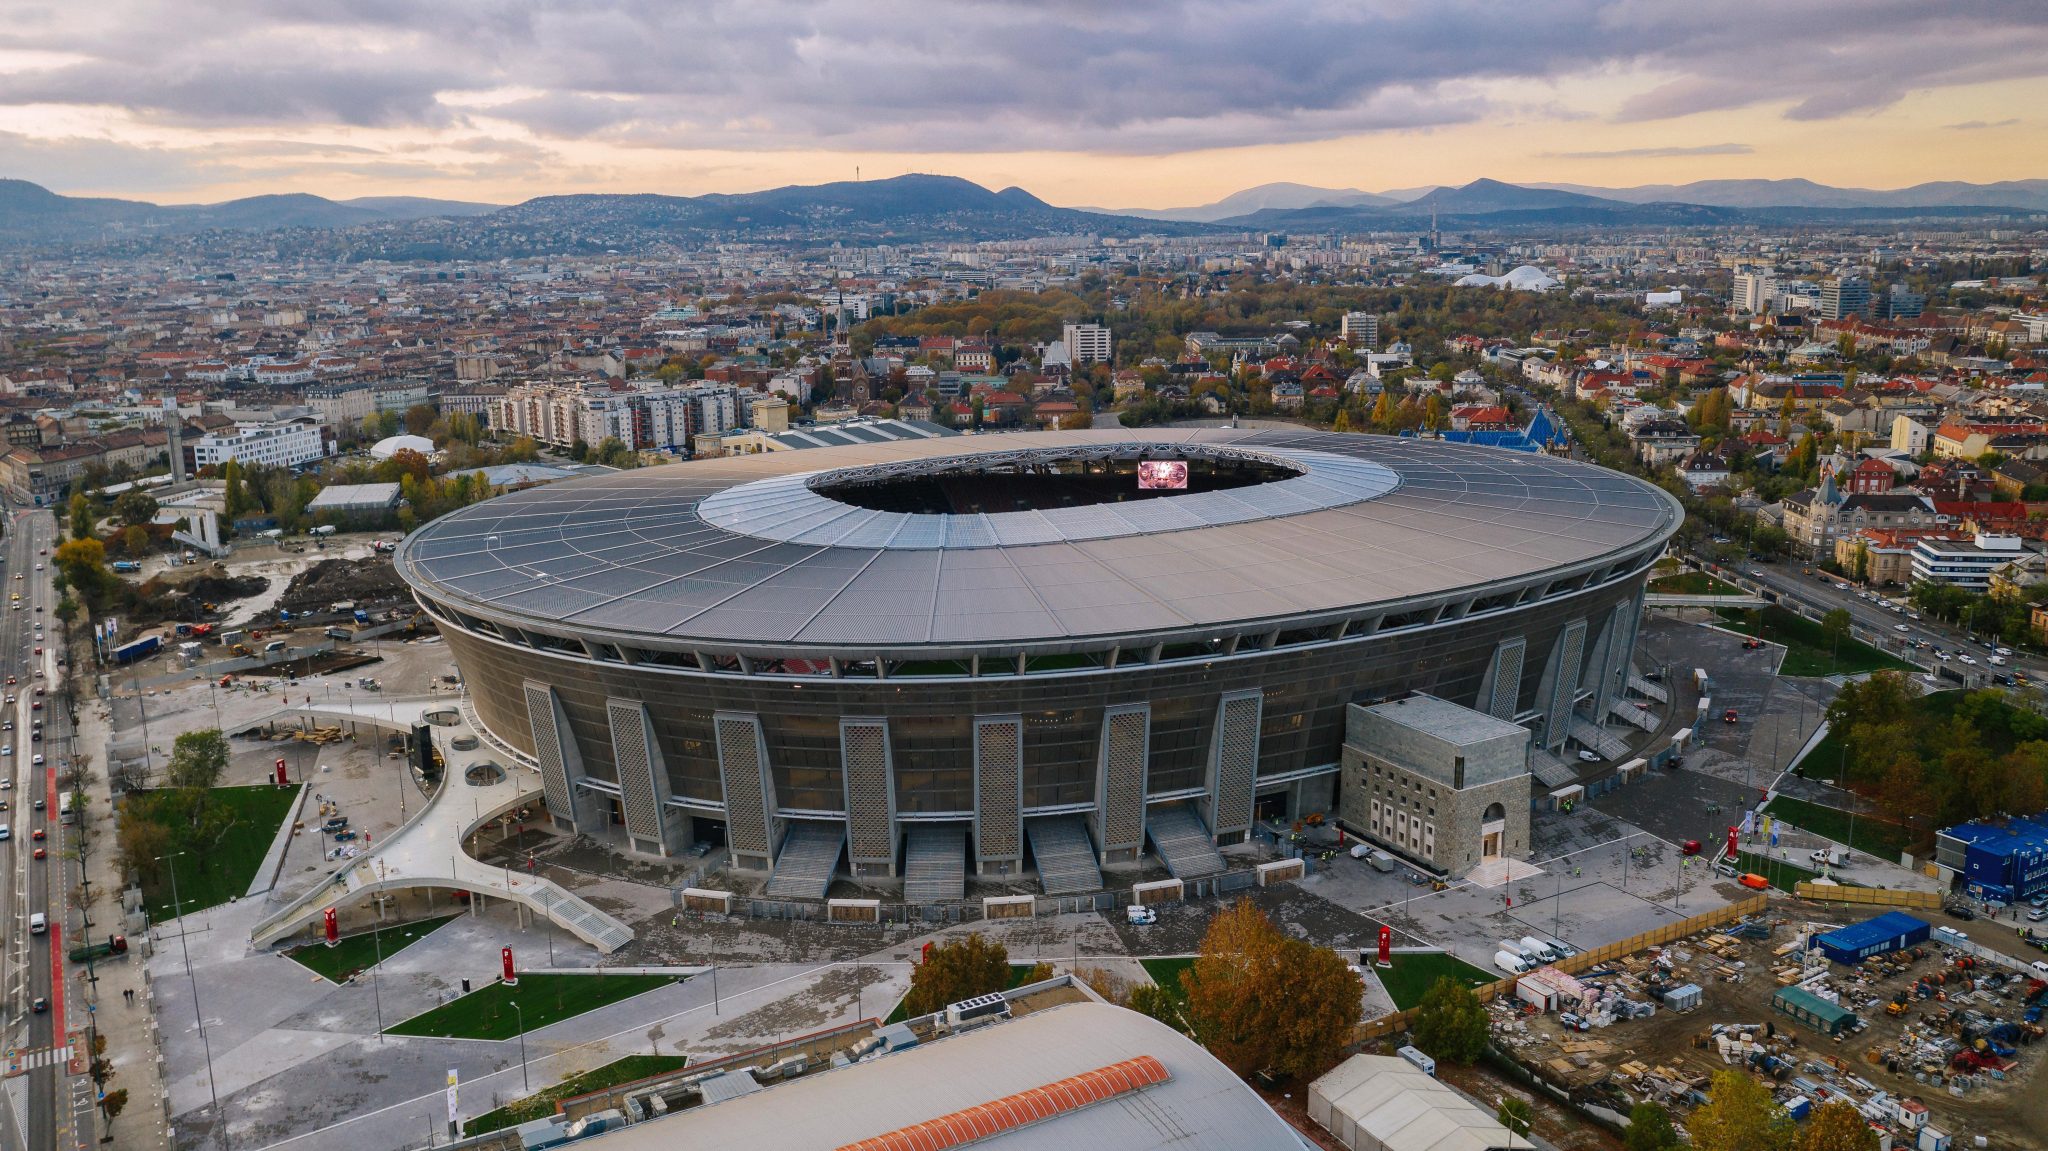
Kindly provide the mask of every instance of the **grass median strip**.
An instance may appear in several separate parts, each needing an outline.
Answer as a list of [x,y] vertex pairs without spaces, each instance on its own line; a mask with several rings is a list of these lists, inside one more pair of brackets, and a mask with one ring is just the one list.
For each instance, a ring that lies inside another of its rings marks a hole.
[[552,1116],[562,1100],[685,1069],[687,1057],[650,1054],[628,1056],[572,1077],[556,1085],[466,1121],[463,1126],[464,1136],[475,1136]]
[[498,982],[387,1028],[387,1034],[429,1037],[497,1040],[514,1038],[522,1029],[529,1032],[680,981],[683,977],[667,975],[555,973],[521,975],[517,987]]
[[455,918],[450,915],[404,924],[394,925],[342,938],[331,948],[321,942],[291,949],[285,955],[334,983],[342,983],[358,972],[368,970],[379,962],[379,953],[385,961]]

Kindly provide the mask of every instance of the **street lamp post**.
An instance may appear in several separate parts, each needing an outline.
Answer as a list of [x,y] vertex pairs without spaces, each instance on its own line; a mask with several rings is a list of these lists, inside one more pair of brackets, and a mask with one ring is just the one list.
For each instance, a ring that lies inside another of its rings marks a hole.
[[526,1049],[524,1043],[524,1036],[523,1013],[516,1001],[508,1001],[518,1019],[518,1028],[523,1089],[527,1094],[531,1094],[530,1081],[528,1074]]

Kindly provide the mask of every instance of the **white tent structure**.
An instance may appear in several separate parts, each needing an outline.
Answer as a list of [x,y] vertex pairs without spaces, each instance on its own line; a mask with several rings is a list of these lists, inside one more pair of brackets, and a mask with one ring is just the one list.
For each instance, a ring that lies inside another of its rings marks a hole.
[[416,452],[432,460],[438,452],[432,440],[425,437],[414,435],[396,435],[379,441],[369,449],[370,457],[376,460],[387,460],[400,450],[408,450]]

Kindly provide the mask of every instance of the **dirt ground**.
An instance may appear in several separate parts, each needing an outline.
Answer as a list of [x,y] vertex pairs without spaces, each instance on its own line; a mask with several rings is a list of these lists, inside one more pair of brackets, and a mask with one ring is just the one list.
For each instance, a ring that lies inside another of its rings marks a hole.
[[279,608],[297,614],[305,612],[325,612],[335,602],[352,601],[365,608],[387,606],[405,598],[406,588],[388,557],[379,555],[367,560],[341,558],[321,559],[292,578],[278,601]]
[[[1949,1007],[1971,1007],[1993,1016],[2018,1019],[2027,981],[2017,978],[2002,990],[1957,991],[1951,982],[1949,1003],[1916,1000],[1903,1017],[1887,1016],[1884,1005],[1929,972],[1953,971],[1940,947],[1926,946],[1926,956],[1901,972],[1872,977],[1839,966],[1831,967],[1831,985],[1869,1026],[1833,1040],[1772,1010],[1769,1001],[1780,985],[1772,973],[1787,963],[1773,953],[1796,938],[1800,923],[1780,918],[1767,941],[1738,941],[1731,957],[1708,954],[1693,939],[1675,944],[1678,965],[1666,987],[1694,981],[1703,989],[1702,1006],[1682,1013],[1660,1007],[1655,1015],[1585,1032],[1567,1032],[1556,1015],[1523,1017],[1505,1044],[1525,1066],[1571,1057],[1563,1043],[1594,1045],[1577,1053],[1591,1065],[1573,1081],[1584,1088],[1631,1061],[1652,1067],[1669,1067],[1690,1079],[1728,1068],[1713,1045],[1692,1046],[1716,1024],[1774,1024],[1779,1039],[1792,1038],[1799,1065],[1777,1084],[1781,1089],[1800,1075],[1862,1099],[1871,1093],[1843,1081],[1855,1075],[1894,1097],[1917,1096],[1931,1108],[1934,1124],[1963,1146],[1972,1135],[1990,1136],[1996,1146],[2048,1148],[2048,1098],[2034,1087],[2045,1048],[2040,1044],[2019,1047],[2018,1064],[2002,1083],[1988,1079],[1957,1097],[1943,1087],[1916,1080],[1910,1068],[1895,1073],[1867,1057],[1893,1047],[1907,1026],[1937,1028],[1937,1017]],[[1616,1078],[1607,1083],[1627,1090],[1629,1085]],[[1829,1063],[1846,1070],[1824,1070]]]

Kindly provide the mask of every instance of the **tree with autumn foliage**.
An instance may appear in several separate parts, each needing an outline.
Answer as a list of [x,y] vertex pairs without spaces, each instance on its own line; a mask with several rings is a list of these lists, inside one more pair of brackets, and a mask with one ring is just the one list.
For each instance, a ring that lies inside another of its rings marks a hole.
[[938,945],[913,969],[910,989],[904,1001],[905,1015],[915,1017],[940,1011],[950,1004],[981,995],[1005,990],[1009,986],[1010,968],[1006,947],[977,933]]
[[1707,1102],[1695,1109],[1685,1120],[1685,1128],[1698,1151],[1792,1151],[1796,1131],[1794,1122],[1761,1082],[1742,1071],[1724,1070],[1713,1073]]
[[1823,1104],[1812,1111],[1795,1142],[1795,1151],[1876,1151],[1879,1143],[1876,1134],[1859,1110],[1846,1100],[1836,1099]]
[[1260,1072],[1303,1080],[1320,1073],[1337,1060],[1361,1014],[1363,984],[1335,952],[1286,937],[1247,899],[1213,917],[1195,964],[1180,977],[1187,1000],[1187,1015],[1198,1040],[1241,1076]]

